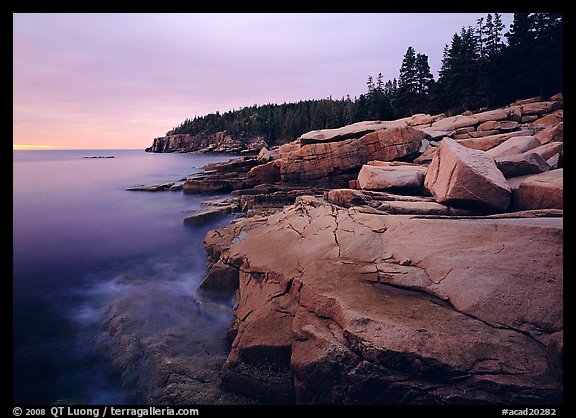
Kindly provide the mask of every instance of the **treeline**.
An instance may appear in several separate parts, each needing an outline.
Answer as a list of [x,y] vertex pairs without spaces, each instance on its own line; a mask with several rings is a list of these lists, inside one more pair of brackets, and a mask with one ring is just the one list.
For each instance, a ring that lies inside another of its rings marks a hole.
[[367,93],[354,98],[308,100],[294,103],[255,105],[222,113],[215,113],[186,120],[170,132],[191,134],[210,133],[226,130],[230,135],[237,137],[263,136],[271,146],[291,140],[310,130],[333,128],[363,120],[390,120],[418,113],[436,114],[443,112],[454,114],[467,110],[498,107],[519,98],[535,96],[546,97],[563,90],[563,15],[559,13],[515,13],[512,24],[507,32],[499,14],[495,13],[479,19],[474,26],[463,27],[444,48],[441,68],[436,81],[431,73],[427,55],[408,47],[399,69],[399,77],[385,82],[381,73],[374,82],[373,76],[368,76]]
[[263,136],[270,145],[281,143],[294,139],[303,133],[311,130],[337,127],[352,123],[365,117],[365,115],[360,113],[359,103],[347,97],[339,100],[327,99],[301,101],[294,103],[255,105],[222,113],[218,112],[208,115],[185,120],[181,125],[173,129],[171,133],[212,133],[224,130],[233,137],[250,137]]

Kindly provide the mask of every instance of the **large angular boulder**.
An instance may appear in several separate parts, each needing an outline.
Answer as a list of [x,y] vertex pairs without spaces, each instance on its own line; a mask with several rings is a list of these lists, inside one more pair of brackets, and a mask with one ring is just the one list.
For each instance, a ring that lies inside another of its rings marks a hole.
[[510,138],[518,136],[525,136],[533,134],[533,130],[524,129],[524,130],[507,133],[498,134],[490,135],[482,137],[478,137],[458,140],[457,142],[469,148],[481,150],[486,151],[495,147],[499,145]]
[[510,189],[502,173],[497,167],[493,158],[485,152],[464,147],[453,140],[447,138],[443,140],[428,168],[425,178],[424,184],[438,202],[452,206],[462,206],[501,211],[508,209],[511,193]]
[[504,120],[508,118],[510,114],[510,108],[502,108],[476,113],[472,116],[476,119],[481,123],[489,121],[497,121]]
[[349,177],[352,172],[371,160],[389,161],[415,153],[419,148],[424,135],[421,131],[410,127],[398,127],[383,129],[369,133],[359,138],[333,142],[325,142],[313,143],[305,145],[280,160],[280,176],[282,181],[290,183],[313,181],[325,181],[339,175],[345,175]]
[[247,178],[246,180],[248,185],[269,184],[274,183],[280,180],[280,165],[278,161],[274,160],[275,161],[270,161],[264,164],[253,167],[247,174]]
[[432,123],[431,127],[437,130],[455,130],[459,128],[468,127],[476,125],[479,123],[479,120],[472,116],[456,115],[457,116],[448,117],[444,118]]
[[530,174],[535,174],[544,172],[550,170],[550,167],[544,158],[542,158],[539,154],[529,151],[528,152],[511,156],[505,156],[496,160],[496,164],[499,170],[503,173],[506,178],[520,176]]
[[522,105],[522,115],[539,115],[552,112],[555,110],[562,108],[563,103],[559,101],[537,101],[539,102],[528,103]]
[[548,209],[563,209],[563,169],[557,169],[542,173],[530,176],[521,181],[513,194],[513,208],[517,210]]
[[308,132],[300,136],[299,140],[302,146],[309,143],[321,142],[340,141],[345,139],[354,138],[358,138],[368,133],[394,126],[407,126],[406,122],[402,120],[397,121],[364,121],[358,122],[338,128],[316,130]]
[[516,136],[508,139],[497,146],[487,151],[488,154],[495,158],[518,154],[522,153],[537,147],[542,144],[537,140],[535,136]]
[[527,152],[535,153],[539,154],[542,158],[546,160],[559,153],[563,150],[563,142],[550,142],[534,148]]
[[535,135],[538,140],[543,144],[551,142],[563,142],[563,120],[557,124],[552,126],[547,127]]
[[396,165],[391,162],[386,164],[370,165],[363,165],[358,176],[358,183],[360,187],[365,190],[384,190],[395,189],[418,190],[422,187],[427,168],[417,165]]

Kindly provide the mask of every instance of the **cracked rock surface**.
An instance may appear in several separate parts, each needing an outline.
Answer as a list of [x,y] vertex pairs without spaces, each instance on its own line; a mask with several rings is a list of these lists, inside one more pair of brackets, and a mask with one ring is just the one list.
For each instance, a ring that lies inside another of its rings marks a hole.
[[561,366],[562,342],[563,225],[561,217],[486,216],[462,217],[391,215],[354,206],[345,208],[316,197],[300,196],[294,205],[252,224],[229,226],[228,245],[222,233],[206,235],[212,263],[220,263],[238,274],[238,305],[230,335],[233,344],[221,374],[223,388],[271,403],[332,404],[443,404],[464,403],[541,404],[562,402]]

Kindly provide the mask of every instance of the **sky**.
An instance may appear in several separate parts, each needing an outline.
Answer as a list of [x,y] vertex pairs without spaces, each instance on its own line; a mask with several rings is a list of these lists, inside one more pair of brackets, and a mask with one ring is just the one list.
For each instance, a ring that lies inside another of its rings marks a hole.
[[[443,48],[463,26],[475,26],[478,17],[486,17],[487,13],[326,13],[185,14],[123,13],[101,14],[14,13],[13,18],[13,149],[143,149],[151,145],[153,138],[161,136],[188,118],[250,106],[312,99],[354,97],[366,93],[368,76],[375,78],[382,72],[384,81],[398,77],[403,56],[409,46],[428,56],[432,73],[436,80],[441,63]],[[506,33],[512,21],[512,13],[501,13]]]

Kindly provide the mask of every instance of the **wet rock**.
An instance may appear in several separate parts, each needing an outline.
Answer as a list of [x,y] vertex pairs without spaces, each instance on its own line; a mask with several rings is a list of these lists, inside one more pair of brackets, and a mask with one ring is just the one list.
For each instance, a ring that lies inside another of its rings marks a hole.
[[175,405],[252,404],[256,401],[225,391],[220,388],[219,372],[227,356],[227,346],[225,340],[225,318],[231,315],[229,308],[201,304],[171,285],[151,284],[139,285],[132,293],[113,302],[110,306],[102,326],[102,332],[97,339],[96,350],[109,359],[119,372],[125,390],[132,394],[141,404]]
[[148,185],[144,185],[131,187],[126,189],[126,190],[131,191],[163,191],[171,189],[175,184],[174,182],[171,182],[167,183]]
[[220,217],[225,214],[229,214],[237,211],[239,207],[238,203],[236,202],[231,204],[218,206],[212,206],[206,209],[197,212],[183,219],[184,224],[191,225],[202,225],[212,221]]

